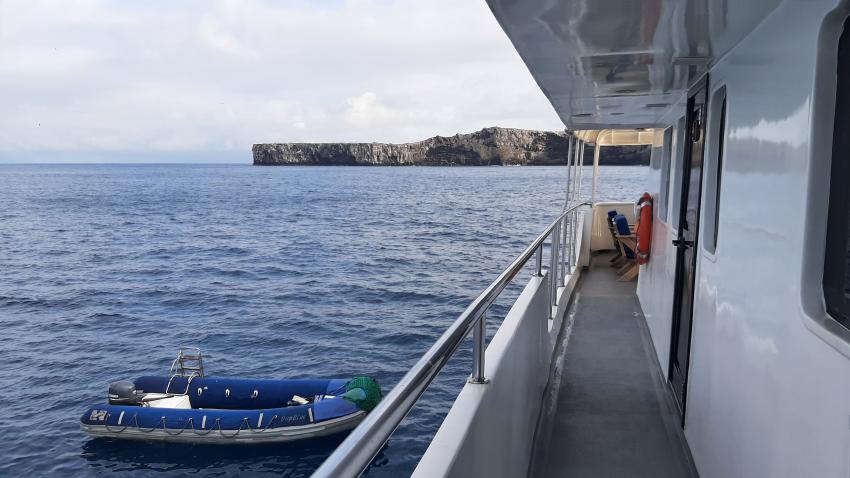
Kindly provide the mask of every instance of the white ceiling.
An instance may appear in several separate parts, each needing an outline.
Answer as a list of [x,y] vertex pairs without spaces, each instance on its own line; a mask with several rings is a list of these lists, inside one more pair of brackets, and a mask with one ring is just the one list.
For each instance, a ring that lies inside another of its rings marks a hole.
[[541,88],[569,129],[587,129],[622,126],[654,126],[680,95],[706,72],[708,67],[748,34],[779,4],[782,0],[487,0],[493,12]]

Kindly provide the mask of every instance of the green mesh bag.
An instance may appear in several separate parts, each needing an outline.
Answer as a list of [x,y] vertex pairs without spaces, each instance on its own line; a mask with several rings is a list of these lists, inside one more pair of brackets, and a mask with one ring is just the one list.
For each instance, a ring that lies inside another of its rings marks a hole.
[[362,410],[368,412],[375,408],[382,398],[382,393],[377,381],[370,377],[355,377],[346,384],[346,391],[342,397],[356,404]]

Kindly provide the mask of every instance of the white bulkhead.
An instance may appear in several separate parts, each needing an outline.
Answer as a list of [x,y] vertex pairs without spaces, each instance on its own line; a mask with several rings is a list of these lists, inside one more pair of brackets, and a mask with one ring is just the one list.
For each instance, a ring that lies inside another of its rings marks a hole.
[[[725,2],[669,1],[643,2],[639,12],[625,2],[605,1],[609,21],[592,22],[595,7],[588,2],[512,2],[493,0],[490,6],[566,124],[575,129],[644,126],[658,128],[648,189],[656,201],[651,260],[640,272],[638,293],[663,373],[668,374],[676,267],[676,240],[680,202],[685,116],[688,92],[698,80],[707,78],[708,100],[692,329],[684,429],[697,469],[702,477],[800,476],[845,477],[850,473],[850,333],[825,313],[822,285],[831,162],[850,159],[832,157],[833,133],[834,120],[838,41],[850,11],[848,4],[837,0]],[[645,76],[633,75],[628,80],[598,74],[615,63],[633,64],[643,58],[668,58],[668,65],[650,64]],[[642,32],[638,39],[617,33],[613,27]],[[725,90],[725,127],[721,132],[719,118]],[[632,20],[618,15],[617,6],[634,16]],[[532,19],[547,27],[535,32]]]
[[[814,3],[788,2],[781,5],[743,41],[710,68],[707,140],[704,166],[700,242],[698,251],[685,431],[700,476],[847,476],[850,444],[850,365],[844,339],[821,326],[824,312],[820,288],[823,254],[828,166],[831,160],[831,137],[816,127],[831,130],[833,111],[814,107],[817,102],[828,107],[835,91],[819,87],[818,75],[834,75],[836,65],[828,63],[843,22],[828,22],[829,2]],[[655,223],[652,261],[641,272],[638,291],[661,364],[669,363],[673,286],[675,273],[674,216],[679,204],[676,180],[681,170],[681,106],[666,118],[673,140],[667,214]],[[712,131],[712,115],[721,113],[710,101],[725,86],[727,103],[715,251],[710,251],[711,191],[716,187],[709,172],[716,168],[719,131]],[[662,167],[652,174],[651,192],[657,196],[661,188]],[[818,64],[818,48],[833,49],[822,64]],[[665,165],[664,149],[657,149],[659,167]],[[796,28],[809,34],[794,34]]]
[[[716,251],[710,251],[711,189],[716,186],[708,180],[717,160],[717,131],[711,131],[712,117],[720,111],[709,104],[706,159],[703,180],[700,244],[698,254],[685,433],[701,476],[848,476],[850,443],[850,361],[831,333],[818,324],[824,313],[820,289],[825,229],[823,218],[827,205],[823,192],[829,188],[828,177],[811,175],[815,171],[828,172],[832,140],[818,128],[832,130],[833,111],[814,106],[834,104],[834,85],[818,83],[819,76],[835,74],[835,47],[843,22],[829,22],[828,14],[834,2],[784,2],[748,36],[712,67],[709,78],[709,103],[718,89],[726,87],[727,110],[721,180]],[[658,252],[639,281],[639,295],[652,331],[660,363],[668,363],[672,289],[675,257],[669,218],[659,223],[653,235]],[[818,49],[832,50],[820,65]],[[673,210],[678,206],[678,197],[671,195]],[[803,268],[808,260],[816,266]]]

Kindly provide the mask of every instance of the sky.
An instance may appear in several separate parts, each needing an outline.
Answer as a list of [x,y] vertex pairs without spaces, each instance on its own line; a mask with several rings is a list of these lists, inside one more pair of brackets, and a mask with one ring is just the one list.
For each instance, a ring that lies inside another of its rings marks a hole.
[[0,0],[0,162],[250,162],[253,142],[413,142],[433,136],[472,132],[490,126],[559,130],[564,127],[483,0],[418,0],[188,1]]

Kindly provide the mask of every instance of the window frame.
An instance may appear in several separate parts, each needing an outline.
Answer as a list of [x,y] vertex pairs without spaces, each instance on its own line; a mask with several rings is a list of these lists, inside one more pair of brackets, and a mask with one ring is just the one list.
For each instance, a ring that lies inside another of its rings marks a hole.
[[672,148],[671,157],[672,155],[671,164],[675,160],[675,166],[672,177],[673,181],[672,201],[669,209],[671,216],[670,222],[672,232],[678,231],[681,220],[680,213],[682,196],[682,178],[684,163],[684,152],[685,148],[687,123],[686,116],[682,115],[677,121],[673,137],[675,142],[671,144]]
[[666,223],[668,218],[670,195],[670,175],[672,164],[672,151],[673,127],[671,126],[664,129],[662,136],[662,154],[661,159],[660,180],[657,213],[657,218]]
[[836,71],[835,109],[833,123],[832,151],[828,182],[829,186],[824,257],[823,263],[822,292],[826,312],[829,316],[846,329],[850,329],[850,295],[846,292],[850,283],[850,265],[847,257],[850,252],[850,189],[846,185],[846,181],[850,180],[850,163],[847,159],[850,155],[850,135],[843,133],[850,124],[850,33],[847,20],[839,40]]
[[725,153],[728,119],[728,98],[726,85],[724,84],[714,90],[710,96],[708,126],[707,134],[709,139],[707,172],[708,176],[705,186],[705,210],[703,214],[704,222],[702,244],[705,251],[712,255],[716,254],[719,236],[719,217],[722,186],[722,181]]

